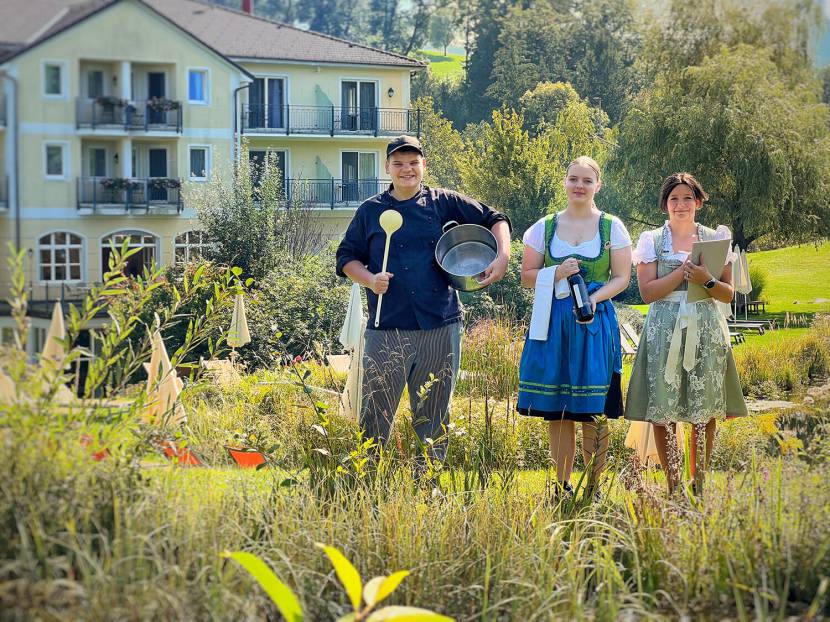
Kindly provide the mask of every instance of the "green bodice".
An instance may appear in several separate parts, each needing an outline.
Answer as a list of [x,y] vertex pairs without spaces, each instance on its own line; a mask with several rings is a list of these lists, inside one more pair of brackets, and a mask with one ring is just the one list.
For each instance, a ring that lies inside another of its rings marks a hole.
[[558,217],[558,213],[548,215],[545,219],[545,267],[560,264],[570,256],[580,260],[580,271],[586,283],[595,282],[606,283],[610,278],[611,267],[610,254],[610,238],[612,222],[612,217],[603,211],[599,218],[600,252],[597,257],[587,257],[577,254],[571,254],[560,257],[551,256],[551,245],[556,229]]

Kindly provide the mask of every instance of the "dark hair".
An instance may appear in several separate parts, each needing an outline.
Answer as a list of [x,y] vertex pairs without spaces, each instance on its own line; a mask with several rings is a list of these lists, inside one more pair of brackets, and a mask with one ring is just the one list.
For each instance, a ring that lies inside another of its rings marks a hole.
[[674,188],[680,185],[687,185],[692,191],[696,200],[704,202],[709,198],[702,186],[694,176],[689,173],[683,172],[679,172],[668,176],[663,182],[660,189],[659,198],[659,206],[662,212],[667,212],[667,204],[668,198]]

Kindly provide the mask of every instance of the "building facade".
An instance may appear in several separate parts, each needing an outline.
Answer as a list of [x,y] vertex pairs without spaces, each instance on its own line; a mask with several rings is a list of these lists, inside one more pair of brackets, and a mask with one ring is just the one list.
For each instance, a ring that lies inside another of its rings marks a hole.
[[[5,266],[9,243],[23,250],[34,325],[33,350],[38,350],[38,324],[46,324],[52,302],[79,299],[107,270],[111,244],[141,248],[131,259],[127,271],[136,274],[151,263],[168,264],[194,256],[206,242],[192,207],[183,199],[183,189],[229,173],[244,138],[252,161],[274,157],[281,168],[287,198],[313,206],[325,233],[333,238],[343,231],[359,203],[388,184],[383,168],[384,145],[391,135],[420,133],[418,113],[409,109],[410,75],[424,66],[418,61],[194,0],[7,0],[0,9],[0,81],[0,262],[0,299],[8,295],[10,280]],[[10,326],[10,318],[0,316],[0,326]]]

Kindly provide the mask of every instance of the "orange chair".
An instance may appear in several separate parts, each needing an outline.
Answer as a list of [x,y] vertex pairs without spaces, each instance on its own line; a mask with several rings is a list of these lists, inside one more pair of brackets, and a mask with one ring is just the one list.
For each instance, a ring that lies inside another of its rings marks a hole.
[[80,444],[84,447],[90,448],[91,453],[93,460],[97,461],[101,461],[111,454],[106,447],[98,451],[92,451],[91,447],[94,445],[94,439],[91,435],[83,434],[79,440]]
[[261,465],[267,464],[267,458],[260,452],[252,449],[236,448],[227,446],[225,447],[233,461],[241,468],[257,468]]
[[177,465],[183,467],[199,467],[204,466],[204,462],[190,448],[177,446],[173,441],[166,441],[161,447],[162,454]]

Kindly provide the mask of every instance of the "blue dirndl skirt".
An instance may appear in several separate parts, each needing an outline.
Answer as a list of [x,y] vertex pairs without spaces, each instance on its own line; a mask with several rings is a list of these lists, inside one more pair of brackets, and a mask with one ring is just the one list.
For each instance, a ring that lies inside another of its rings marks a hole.
[[[519,369],[518,411],[524,415],[541,417],[548,420],[593,421],[595,417],[605,414],[609,418],[620,418],[623,414],[621,386],[622,358],[618,320],[611,301],[603,301],[597,304],[594,320],[590,325],[578,324],[574,315],[572,299],[568,298],[553,300],[547,341],[526,339]],[[592,293],[601,287],[602,283],[590,283],[587,290]]]

